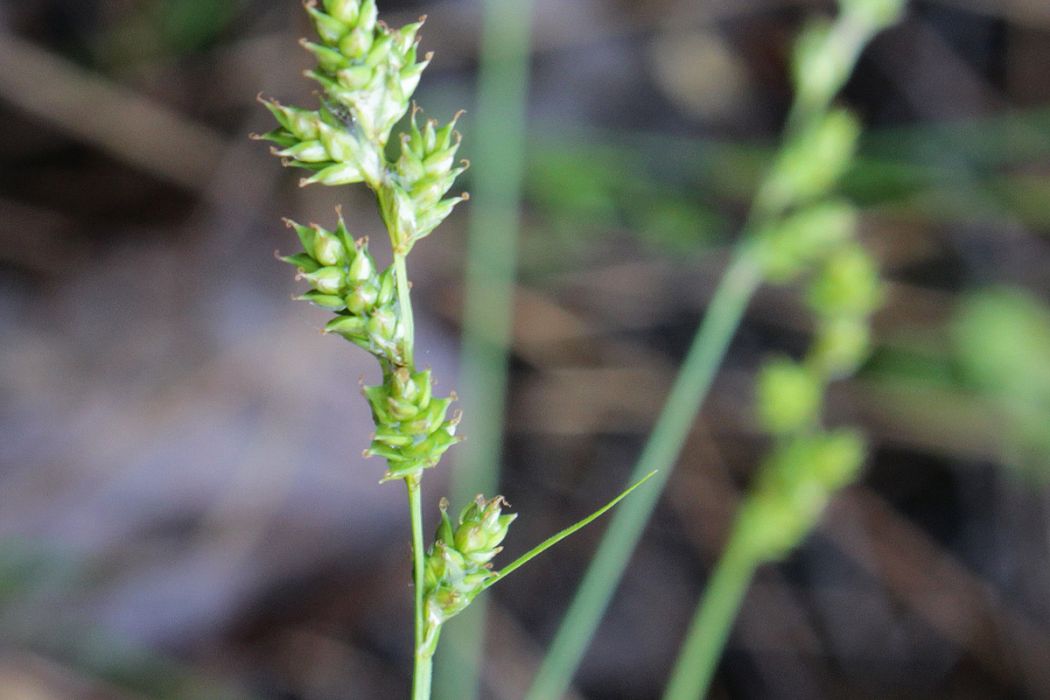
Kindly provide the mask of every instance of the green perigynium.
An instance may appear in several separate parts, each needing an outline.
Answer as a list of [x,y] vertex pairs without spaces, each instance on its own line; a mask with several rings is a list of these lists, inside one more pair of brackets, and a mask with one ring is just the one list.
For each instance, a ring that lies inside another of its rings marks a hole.
[[770,359],[757,377],[756,408],[759,425],[774,438],[773,450],[762,467],[755,491],[745,499],[740,516],[741,542],[751,542],[759,559],[775,559],[787,553],[808,534],[830,496],[854,477],[863,462],[864,441],[853,431],[829,431],[821,426],[820,416],[826,385],[853,372],[867,355],[870,339],[870,317],[882,302],[882,285],[875,259],[857,240],[858,216],[852,205],[833,196],[834,187],[851,163],[859,134],[859,122],[845,110],[827,106],[847,78],[860,45],[856,36],[870,35],[897,19],[903,8],[901,0],[840,0],[841,14],[834,22],[815,22],[801,35],[795,50],[796,118],[805,121],[794,125],[760,195],[777,211],[755,235],[756,255],[767,281],[784,284],[804,277],[806,306],[815,319],[815,333],[808,355],[798,362],[785,358]]
[[[300,298],[335,313],[324,332],[339,335],[376,356],[383,371],[383,383],[364,389],[376,424],[376,434],[366,454],[384,457],[389,465],[385,479],[417,479],[424,468],[432,467],[456,440],[457,417],[448,415],[451,398],[433,397],[430,373],[417,371],[413,361],[412,322],[404,260],[414,243],[431,233],[466,195],[444,198],[465,166],[454,162],[460,139],[454,128],[456,119],[441,127],[429,120],[419,129],[417,108],[411,107],[411,97],[430,58],[417,59],[418,34],[422,21],[395,30],[378,21],[374,0],[326,0],[320,7],[311,1],[306,7],[321,41],[302,43],[317,59],[318,66],[306,74],[322,86],[321,105],[314,111],[262,100],[278,122],[278,128],[261,137],[278,144],[274,151],[287,165],[313,171],[301,184],[343,185],[362,182],[375,192],[396,262],[384,271],[378,268],[365,239],[354,240],[340,212],[335,230],[289,222],[298,235],[304,251],[282,259],[295,266],[312,288]],[[388,160],[386,149],[393,127],[412,109],[407,131],[399,137],[400,156]]]
[[[608,510],[641,482],[595,513],[545,541],[497,573],[490,564],[515,517],[501,513],[505,502],[500,496],[487,500],[481,496],[462,511],[455,528],[447,515],[447,503],[441,502],[441,525],[432,548],[423,551],[420,483],[424,470],[433,467],[456,441],[459,413],[449,413],[454,396],[435,396],[431,371],[415,366],[414,327],[406,259],[416,243],[429,235],[468,195],[446,196],[468,163],[455,161],[461,138],[455,128],[459,113],[444,125],[429,119],[420,124],[419,111],[410,101],[431,56],[418,57],[418,33],[423,20],[395,30],[378,20],[375,0],[307,0],[305,7],[320,40],[301,43],[317,59],[317,67],[305,73],[322,87],[317,109],[282,105],[275,100],[261,100],[277,121],[277,128],[259,137],[275,144],[273,152],[285,165],[310,171],[300,184],[345,185],[362,183],[373,192],[390,241],[393,262],[380,270],[365,238],[354,238],[339,209],[334,229],[286,221],[298,236],[302,251],[280,258],[295,267],[310,289],[299,298],[333,313],[323,332],[340,336],[372,354],[380,364],[382,382],[363,388],[376,428],[365,455],[383,457],[388,465],[382,481],[403,480],[408,490],[413,538],[413,572],[415,592],[413,699],[424,700],[430,695],[431,661],[443,623],[461,611],[484,589]],[[408,114],[406,130],[396,138],[396,156],[388,156],[392,130]]]
[[759,425],[771,436],[772,447],[741,505],[727,547],[710,577],[708,590],[697,609],[665,693],[664,700],[693,700],[706,694],[743,595],[757,566],[786,556],[813,530],[832,495],[856,478],[865,457],[865,441],[851,429],[827,429],[821,422],[822,399],[829,383],[855,371],[869,351],[871,316],[882,301],[882,287],[876,262],[857,240],[857,215],[851,205],[833,197],[833,190],[852,162],[860,129],[857,120],[847,111],[831,107],[835,96],[844,84],[866,42],[902,15],[905,0],[839,0],[839,14],[834,20],[811,23],[796,42],[793,69],[795,96],[783,145],[758,192],[752,212],[752,237],[744,240],[744,254],[752,256],[764,280],[778,284],[803,279],[806,306],[814,318],[815,333],[809,350],[802,359],[773,358],[760,371],[756,388],[756,412]]
[[[430,56],[419,59],[417,47],[421,20],[396,30],[379,21],[374,0],[325,0],[319,5],[311,0],[305,4],[320,40],[301,42],[317,59],[317,66],[306,74],[321,86],[320,104],[315,110],[283,105],[274,100],[262,100],[277,121],[277,128],[261,137],[276,144],[273,151],[288,166],[310,171],[300,184],[344,185],[362,183],[373,191],[390,240],[393,262],[380,270],[365,238],[354,238],[340,210],[334,229],[288,221],[303,247],[300,253],[281,258],[298,269],[298,276],[311,286],[300,298],[334,313],[323,332],[340,336],[372,354],[380,364],[382,382],[363,388],[376,428],[365,455],[383,457],[388,465],[383,480],[403,480],[408,488],[413,535],[413,572],[415,583],[415,662],[412,696],[418,700],[430,697],[430,664],[441,625],[482,591],[473,582],[494,577],[488,562],[497,550],[491,546],[484,561],[480,561],[476,537],[440,539],[427,557],[422,543],[420,481],[424,470],[434,466],[457,440],[458,414],[449,414],[455,396],[435,396],[430,369],[418,369],[414,361],[414,327],[406,260],[415,243],[429,235],[467,195],[445,197],[467,165],[454,161],[461,139],[454,129],[458,115],[442,127],[430,119],[419,125],[419,110],[410,101]],[[406,130],[396,139],[397,156],[388,157],[388,143],[395,125],[411,111]],[[468,507],[458,532],[473,532],[477,520]],[[513,516],[497,516],[503,538]],[[503,502],[499,497],[486,502],[486,514]],[[484,534],[491,526],[489,519],[481,518]]]
[[406,367],[400,367],[386,376],[382,385],[365,388],[365,394],[371,406],[376,429],[372,444],[364,453],[368,456],[376,455],[386,458],[389,464],[386,479],[403,478],[435,465],[446,450],[458,441],[454,431],[459,421],[458,414],[449,419],[446,416],[453,397],[437,398],[432,395],[432,381],[429,370],[411,373]]
[[456,179],[467,168],[467,162],[455,165],[455,155],[459,147],[460,137],[454,128],[459,115],[454,116],[449,123],[440,127],[434,120],[428,120],[421,131],[417,125],[417,112],[413,109],[409,132],[401,135],[401,154],[395,165],[399,186],[391,189],[388,197],[380,199],[386,217],[397,222],[402,239],[400,243],[406,253],[416,241],[426,236],[447,217],[458,203],[469,198],[466,194],[450,198],[444,198]]
[[861,126],[848,111],[836,109],[807,124],[784,145],[758,196],[760,206],[774,210],[782,210],[801,205],[827,195],[851,163]]
[[785,556],[803,540],[817,523],[832,495],[854,479],[864,460],[865,448],[863,439],[851,429],[794,435],[782,442],[768,457],[761,469],[757,485],[745,501],[738,517],[739,541],[759,560],[774,560]]
[[425,584],[426,616],[434,630],[467,607],[495,576],[490,562],[502,549],[501,544],[517,514],[502,514],[502,508],[507,502],[500,496],[487,500],[479,494],[460,514],[455,528],[448,514],[448,502],[443,500],[440,507],[441,519],[433,545],[427,554]]

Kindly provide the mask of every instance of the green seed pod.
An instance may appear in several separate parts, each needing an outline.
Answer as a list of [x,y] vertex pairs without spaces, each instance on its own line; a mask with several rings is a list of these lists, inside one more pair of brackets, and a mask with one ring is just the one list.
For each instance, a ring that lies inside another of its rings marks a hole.
[[348,310],[353,314],[362,315],[374,308],[378,299],[379,293],[379,289],[375,285],[367,284],[363,284],[355,287],[345,298],[345,302]]
[[377,75],[375,69],[365,66],[350,66],[341,70],[336,74],[339,84],[349,90],[362,90],[369,86],[374,80]]
[[437,121],[430,119],[426,121],[422,134],[423,138],[423,147],[424,153],[430,153],[434,151],[437,145],[436,130]]
[[407,55],[416,45],[418,41],[418,33],[424,22],[422,20],[417,22],[408,24],[393,33],[393,37],[395,45],[395,51],[403,55]]
[[376,272],[375,265],[368,251],[366,243],[362,242],[357,248],[353,260],[350,264],[348,272],[349,279],[354,282],[359,283],[374,279]]
[[299,142],[299,139],[283,128],[279,128],[260,135],[251,135],[252,140],[261,140],[268,141],[275,144],[280,149],[285,149],[293,146]]
[[427,602],[428,618],[432,625],[439,625],[460,612],[480,593],[494,576],[489,562],[501,549],[501,544],[516,514],[501,515],[501,509],[507,502],[500,496],[487,500],[479,494],[474,501],[462,510],[455,528],[447,515],[448,503],[444,498],[440,504],[441,518],[434,544],[428,552],[425,567],[425,582],[424,595]]
[[851,162],[860,130],[859,124],[853,116],[844,110],[832,110],[813,126],[794,137],[783,149],[770,175],[767,190],[762,194],[772,205],[783,206],[788,203],[807,201],[826,194],[835,185]]
[[867,26],[872,33],[876,32],[897,23],[903,15],[905,7],[905,0],[838,0],[843,11],[852,16],[860,23]]
[[323,4],[327,13],[342,23],[349,25],[354,25],[358,18],[360,0],[323,0]]
[[421,391],[419,376],[425,373],[413,374],[406,368],[399,368],[391,375],[390,388],[390,393],[392,397],[414,403],[416,398],[420,395]]
[[819,378],[807,367],[785,359],[776,359],[767,363],[760,372],[757,384],[757,407],[758,419],[764,430],[774,435],[781,435],[794,432],[814,424],[818,417],[822,399],[823,385]]
[[390,304],[396,299],[396,281],[392,269],[388,268],[379,276],[379,292],[376,304],[380,306],[385,306]]
[[437,627],[464,610],[472,601],[462,593],[452,588],[439,587],[428,596],[426,602],[427,617],[431,627]]
[[319,37],[327,44],[332,45],[336,45],[342,37],[348,30],[347,25],[336,18],[319,10],[308,2],[305,7],[313,22],[316,31]]
[[450,148],[445,150],[437,151],[427,156],[423,162],[423,165],[428,175],[434,176],[438,177],[445,174],[452,169],[454,163],[455,149]]
[[361,0],[360,4],[358,17],[356,23],[358,27],[366,31],[371,32],[375,30],[377,22],[378,14],[377,6],[375,0]]
[[800,543],[808,529],[808,525],[803,516],[791,506],[790,500],[767,490],[751,494],[745,501],[741,509],[736,526],[739,532],[739,539],[750,549],[755,552],[755,558],[759,560],[775,560],[784,556]]
[[[339,43],[339,50],[346,55],[358,59],[367,56],[374,46],[375,38],[374,34],[370,31],[359,28],[352,30],[341,39]],[[368,63],[369,67],[374,67],[377,63]]]
[[301,43],[318,61],[318,63],[323,70],[333,73],[344,68],[349,64],[349,60],[339,51],[326,46],[303,40]]
[[871,330],[868,318],[847,316],[827,319],[820,323],[808,362],[825,377],[832,379],[843,377],[855,371],[869,351]]
[[402,429],[414,434],[430,434],[439,429],[444,423],[447,410],[451,403],[451,398],[431,400],[426,407],[410,419],[403,421]]
[[386,385],[364,386],[362,392],[367,400],[372,410],[374,421],[377,425],[397,422],[387,409],[388,391]]
[[383,32],[375,36],[370,45],[364,58],[365,64],[373,68],[387,64],[394,46],[392,36],[388,33]]
[[327,156],[326,160],[342,163],[356,161],[355,157],[359,149],[354,137],[344,129],[334,128],[323,123],[319,126],[320,142]]
[[858,245],[850,245],[842,248],[829,258],[808,289],[807,302],[815,313],[828,318],[866,316],[879,306],[882,300],[882,288],[876,263],[868,252]]
[[290,256],[280,256],[279,259],[298,268],[300,272],[307,273],[314,272],[320,267],[316,261],[309,255],[305,253],[300,253]]
[[830,254],[835,248],[851,238],[857,229],[857,217],[855,209],[847,203],[838,201],[827,201],[808,206],[782,219],[768,225],[757,237],[762,266],[767,277],[773,282],[786,282],[805,272],[813,263]]
[[312,290],[297,298],[299,300],[307,301],[317,306],[333,311],[340,311],[345,309],[345,302],[341,297],[332,295],[327,295],[315,290]]
[[318,183],[333,186],[363,182],[365,179],[363,174],[359,168],[354,164],[347,164],[339,163],[320,170],[314,175],[301,181],[303,185],[313,184]]
[[808,105],[818,106],[831,100],[844,84],[850,72],[851,63],[843,58],[839,45],[831,35],[831,24],[826,21],[816,21],[806,28],[796,42],[793,60],[793,77],[800,103]]
[[354,341],[362,340],[367,338],[367,322],[362,318],[355,316],[340,316],[328,322],[324,330],[325,333],[332,333],[340,335],[349,340]]
[[448,515],[448,510],[450,506],[448,499],[443,497],[439,502],[439,508],[441,519],[435,535],[435,543],[439,542],[451,547],[454,543],[454,531],[451,520]]
[[326,266],[344,265],[347,260],[347,250],[339,238],[331,232],[316,226],[313,244],[313,253],[316,260]]
[[826,490],[835,491],[855,479],[864,461],[866,450],[864,440],[853,430],[837,430],[823,436],[815,448],[810,469],[815,477]]
[[413,243],[426,237],[445,219],[460,202],[466,201],[468,198],[465,194],[460,196],[443,200],[428,210],[417,215],[417,220],[411,228],[413,233],[411,239]]
[[[455,546],[461,552],[470,553],[470,559],[476,563],[486,563],[497,551],[487,551],[486,546],[488,538],[480,523],[469,523],[460,526],[455,532]],[[475,554],[479,551],[483,554]]]
[[290,227],[296,232],[304,251],[308,255],[313,256],[314,246],[315,231],[312,227],[303,226],[289,219],[285,219],[285,224]]
[[278,151],[277,154],[283,157],[293,159],[302,163],[321,163],[330,161],[331,159],[328,152],[322,142],[318,141],[302,141],[288,148]]
[[[384,149],[393,127],[409,109],[411,95],[431,57],[418,54],[419,21],[395,30],[378,22],[375,0],[309,0],[306,7],[320,40],[302,42],[318,63],[307,75],[322,87],[321,108],[311,111],[266,103],[280,127],[263,137],[275,143],[288,163],[311,171],[300,183],[334,185],[365,182],[377,195],[388,223],[396,257],[405,256],[415,241],[430,233],[462,198],[442,199],[464,167],[454,164],[459,139],[453,128],[457,117],[444,127],[428,121],[421,133],[414,123],[403,139],[401,164],[387,162]],[[411,364],[412,348],[407,334],[412,325],[392,268],[379,271],[364,242],[354,242],[341,217],[335,231],[293,224],[305,251],[282,259],[296,266],[313,288],[301,297],[338,314],[324,328],[368,350],[379,359],[384,373],[383,384],[365,389],[377,428],[368,452],[388,460],[387,479],[413,476],[433,465],[455,441],[458,417],[448,418],[451,398],[433,398],[430,372],[416,372]],[[445,551],[427,572],[428,584],[450,576],[458,582],[431,601],[446,613],[467,603],[490,572],[466,569],[463,554],[454,548],[454,531],[449,531]],[[479,531],[472,544],[488,556],[497,546],[493,532],[508,525],[511,518],[489,513],[490,520],[473,524]]]
[[312,140],[318,138],[317,126],[318,122],[317,113],[301,109],[282,105],[274,101],[260,99],[261,101],[273,115],[280,125],[298,140]]
[[396,340],[397,322],[396,314],[391,309],[377,309],[375,313],[371,315],[368,321],[368,326],[370,335],[381,347],[385,347],[389,344]]
[[303,274],[303,277],[309,281],[318,292],[327,295],[339,295],[344,293],[345,283],[345,273],[341,268],[335,267],[323,267],[313,272]]

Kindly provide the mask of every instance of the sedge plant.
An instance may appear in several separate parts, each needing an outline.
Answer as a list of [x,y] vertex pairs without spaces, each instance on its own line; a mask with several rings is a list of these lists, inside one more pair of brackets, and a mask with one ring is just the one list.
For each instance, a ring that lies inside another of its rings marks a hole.
[[856,241],[857,212],[832,193],[852,161],[861,126],[853,115],[832,105],[865,46],[877,33],[899,20],[905,0],[839,0],[839,13],[833,21],[813,22],[796,43],[792,75],[796,91],[781,148],[759,186],[745,227],[632,476],[654,467],[659,470],[655,485],[617,511],[528,692],[528,700],[562,697],[609,603],[664,486],[752,296],[762,283],[786,283],[808,276],[807,305],[815,316],[817,329],[812,348],[802,361],[776,357],[762,369],[757,385],[759,422],[774,439],[774,448],[760,472],[754,491],[745,499],[726,550],[713,575],[686,638],[666,692],[666,700],[692,700],[704,694],[751,576],[759,564],[782,557],[798,545],[815,525],[830,496],[854,477],[864,457],[863,441],[853,430],[826,431],[820,424],[821,397],[828,382],[851,373],[867,354],[870,315],[880,302],[880,287],[876,263]]
[[[363,388],[376,428],[365,455],[386,460],[383,482],[401,481],[408,495],[414,591],[414,654],[412,699],[430,698],[433,659],[444,624],[468,607],[479,594],[534,557],[603,514],[649,477],[645,477],[594,513],[544,541],[498,571],[492,566],[516,514],[505,513],[505,498],[477,496],[452,517],[447,499],[439,501],[440,519],[434,541],[427,548],[423,535],[422,479],[425,471],[437,465],[446,451],[462,439],[457,433],[460,414],[450,410],[455,396],[436,396],[430,370],[417,367],[411,292],[406,261],[414,246],[429,235],[468,195],[448,193],[468,163],[455,160],[461,137],[455,128],[459,114],[443,125],[432,119],[422,120],[411,98],[432,55],[419,55],[418,34],[425,18],[396,30],[379,20],[375,0],[308,0],[304,6],[315,28],[318,40],[301,42],[318,63],[305,74],[320,85],[319,107],[307,109],[261,99],[278,123],[276,129],[257,137],[275,144],[273,151],[288,166],[308,170],[301,185],[365,185],[373,194],[391,246],[392,264],[380,270],[365,238],[355,238],[340,209],[333,227],[287,221],[302,246],[301,252],[282,257],[311,288],[298,298],[333,313],[323,332],[344,338],[372,355],[380,366],[382,381]],[[390,143],[394,128],[404,120],[404,129]]]

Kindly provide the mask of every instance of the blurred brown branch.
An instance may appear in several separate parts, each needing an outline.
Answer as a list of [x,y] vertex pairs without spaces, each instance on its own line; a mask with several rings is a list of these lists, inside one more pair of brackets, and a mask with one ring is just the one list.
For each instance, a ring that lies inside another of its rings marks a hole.
[[185,118],[152,100],[54,55],[30,42],[7,33],[0,33],[0,98],[78,138],[165,180],[196,190],[209,181],[209,176],[225,149],[225,137],[210,128]]

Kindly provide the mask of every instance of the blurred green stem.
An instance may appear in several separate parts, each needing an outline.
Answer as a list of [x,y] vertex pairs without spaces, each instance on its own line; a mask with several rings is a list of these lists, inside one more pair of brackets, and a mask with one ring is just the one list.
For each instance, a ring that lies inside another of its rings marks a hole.
[[[473,148],[472,180],[475,199],[470,225],[464,298],[463,407],[471,422],[469,439],[464,444],[450,487],[453,503],[465,503],[476,493],[497,492],[502,448],[509,344],[511,336],[520,203],[524,166],[525,117],[529,72],[528,61],[532,19],[532,0],[486,0],[476,103],[478,119]],[[469,700],[477,696],[477,681],[484,640],[485,599],[481,596],[446,629],[435,676],[436,697]]]
[[639,479],[652,469],[658,470],[651,488],[643,489],[619,506],[528,694],[528,700],[549,700],[562,697],[592,637],[666,483],[729,344],[761,279],[750,235],[745,233],[711,301],[707,312],[651,435],[630,477],[631,481]]
[[663,700],[695,700],[705,696],[729,634],[755,570],[760,562],[742,534],[745,530],[735,527],[731,539],[707,584],[701,605],[697,609],[685,641],[679,652],[679,657]]
[[[763,279],[754,235],[796,203],[797,197],[813,196],[812,191],[785,189],[774,166],[761,183],[753,201],[752,212],[727,271],[713,297],[674,386],[630,479],[635,480],[651,469],[659,469],[655,488],[645,489],[618,509],[528,693],[528,700],[549,700],[562,697],[623,575],[631,555],[669,477],[686,438],[751,297]],[[832,100],[848,76],[864,44],[880,28],[895,18],[893,0],[874,3],[853,0],[843,3],[839,21],[828,34],[810,33],[811,51],[795,56],[795,65],[808,69],[816,65],[816,78],[824,78],[810,83],[805,99],[798,95],[787,124],[785,142],[808,131],[827,111]],[[754,566],[741,560],[742,552],[735,551],[731,560],[721,566],[713,584],[719,587],[713,603],[705,603],[698,616],[711,616],[728,626],[744,592]],[[689,640],[707,653],[716,654],[721,645],[713,637],[705,642]],[[700,671],[699,681],[702,685],[711,671]],[[710,631],[723,641],[725,632]],[[827,61],[834,62],[827,80]]]

